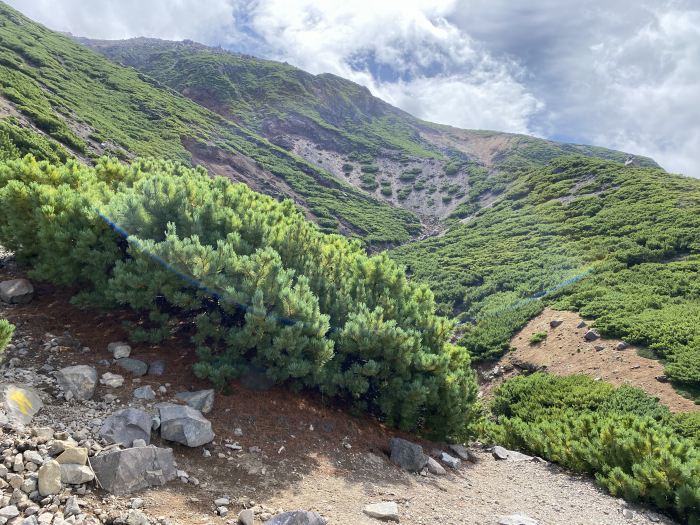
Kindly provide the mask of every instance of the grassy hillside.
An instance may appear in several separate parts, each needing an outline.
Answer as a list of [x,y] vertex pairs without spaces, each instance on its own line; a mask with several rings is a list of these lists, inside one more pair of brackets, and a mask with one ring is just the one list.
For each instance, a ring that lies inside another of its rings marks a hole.
[[267,177],[283,185],[279,196],[292,196],[328,229],[339,229],[360,236],[369,242],[395,242],[408,240],[420,227],[416,218],[403,210],[394,209],[339,180],[329,173],[274,145],[255,133],[202,107],[134,70],[117,65],[66,37],[36,24],[4,4],[0,5],[0,125],[18,135],[17,128],[33,129],[77,156],[87,160],[106,153],[126,160],[135,156],[149,156],[191,162],[193,151],[203,151],[223,164],[247,158],[259,180]]
[[609,161],[572,157],[556,160],[546,167],[534,169],[521,177],[495,206],[452,228],[444,236],[409,244],[392,251],[392,257],[406,265],[413,278],[430,285],[445,310],[463,319],[463,341],[476,356],[495,357],[507,349],[510,336],[547,303],[562,308],[571,308],[596,319],[596,326],[605,333],[647,346],[659,357],[667,360],[667,373],[673,380],[700,387],[700,289],[697,278],[700,267],[700,181],[668,174],[658,169],[627,167]]
[[[208,47],[190,41],[178,42],[139,38],[123,41],[78,40],[117,62],[132,67],[218,113],[242,123],[279,145],[330,171],[340,178],[380,198],[426,217],[468,216],[510,185],[522,170],[544,165],[551,160],[564,155],[577,154],[625,162],[630,154],[600,148],[558,143],[526,136],[495,132],[462,130],[422,121],[372,96],[365,87],[329,74],[312,75],[290,65]],[[639,157],[636,165],[657,166],[652,160]]]

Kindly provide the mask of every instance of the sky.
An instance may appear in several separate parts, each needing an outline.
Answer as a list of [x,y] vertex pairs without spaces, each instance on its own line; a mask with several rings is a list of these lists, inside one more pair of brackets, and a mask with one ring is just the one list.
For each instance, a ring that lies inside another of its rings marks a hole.
[[558,140],[603,146],[653,157],[667,170],[700,178],[700,0],[431,0],[91,0],[8,0],[11,5],[50,28],[92,38],[116,39],[144,36],[176,40],[187,39],[263,57],[285,61],[313,73],[333,73],[367,86],[375,95],[423,119],[461,127],[525,133]]

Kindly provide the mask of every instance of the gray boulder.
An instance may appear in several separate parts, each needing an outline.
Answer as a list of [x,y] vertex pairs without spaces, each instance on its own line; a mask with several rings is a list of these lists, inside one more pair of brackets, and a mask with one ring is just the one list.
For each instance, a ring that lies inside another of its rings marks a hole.
[[114,450],[92,457],[91,461],[99,486],[108,491],[117,495],[122,495],[154,486],[161,486],[177,477],[172,450],[151,446],[146,447],[132,448],[121,450]]
[[272,518],[265,522],[265,525],[326,525],[326,521],[318,513],[306,511],[298,510],[296,511],[286,512],[273,516]]
[[460,459],[454,457],[450,455],[445,452],[442,452],[440,457],[441,461],[442,461],[451,468],[454,469],[458,469],[461,463]]
[[590,341],[594,341],[600,338],[600,335],[598,331],[594,329],[589,329],[585,334],[584,336],[585,340]]
[[132,446],[134,439],[143,439],[147,444],[150,443],[152,418],[149,414],[141,410],[134,408],[127,408],[115,412],[106,418],[98,434],[110,443],[120,443],[125,446]]
[[390,441],[390,460],[400,467],[410,472],[419,472],[428,464],[428,456],[424,454],[421,446],[410,442],[401,438],[392,438]]
[[195,447],[203,445],[212,441],[215,436],[212,430],[211,423],[197,410],[189,406],[185,406],[165,403],[158,406],[161,420],[160,430],[161,436],[164,439],[182,444],[189,447]]
[[93,472],[89,466],[74,464],[60,464],[61,482],[65,484],[78,485],[92,481],[95,477]]
[[146,374],[148,370],[148,366],[145,362],[135,359],[127,357],[125,358],[117,359],[116,364],[123,369],[127,371],[133,375],[138,377],[142,376]]
[[25,304],[31,301],[34,295],[34,288],[30,281],[23,279],[15,279],[6,281],[0,282],[0,299],[6,303],[15,304]]
[[77,365],[60,369],[55,375],[63,391],[70,397],[80,400],[88,400],[93,397],[97,383],[98,378],[96,369],[87,365]]
[[476,462],[477,460],[476,456],[468,449],[464,445],[458,444],[449,445],[449,449],[461,459],[465,461]]
[[176,394],[175,398],[184,402],[191,407],[204,413],[209,413],[213,409],[215,393],[213,389],[208,389],[192,392],[181,392]]

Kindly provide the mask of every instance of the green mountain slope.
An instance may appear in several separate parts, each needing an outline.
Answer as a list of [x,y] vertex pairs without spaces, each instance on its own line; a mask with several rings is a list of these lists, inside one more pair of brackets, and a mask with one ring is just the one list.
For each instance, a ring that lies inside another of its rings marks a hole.
[[507,349],[510,336],[547,303],[560,307],[580,310],[582,314],[596,319],[595,325],[605,333],[645,345],[667,361],[667,373],[673,380],[700,387],[700,284],[697,278],[700,267],[700,180],[671,175],[659,169],[627,167],[605,160],[572,157],[559,159],[544,168],[533,169],[515,183],[500,201],[466,221],[453,227],[443,236],[405,245],[392,251],[392,257],[405,264],[414,278],[430,284],[446,311],[459,315],[464,322],[463,342],[476,356],[495,357]]
[[297,156],[273,145],[259,135],[198,105],[137,72],[117,65],[66,37],[36,24],[4,4],[0,4],[0,126],[8,133],[20,136],[22,128],[38,132],[49,142],[60,146],[43,146],[57,150],[46,154],[61,158],[71,154],[87,161],[105,153],[126,159],[136,156],[154,156],[205,165],[215,173],[224,174],[278,197],[291,197],[325,228],[360,236],[368,242],[398,242],[407,240],[421,229],[418,220],[404,210],[392,208]]
[[[289,65],[208,47],[190,41],[174,42],[143,38],[121,41],[77,40],[117,62],[132,67],[218,113],[242,123],[280,146],[333,173],[338,177],[395,205],[401,206],[426,218],[464,217],[472,213],[509,186],[522,170],[544,164],[561,155],[578,154],[625,162],[631,155],[602,148],[557,143],[525,136],[494,132],[461,130],[422,121],[372,96],[366,88],[330,74],[313,75]],[[651,159],[635,158],[637,165],[657,166]]]

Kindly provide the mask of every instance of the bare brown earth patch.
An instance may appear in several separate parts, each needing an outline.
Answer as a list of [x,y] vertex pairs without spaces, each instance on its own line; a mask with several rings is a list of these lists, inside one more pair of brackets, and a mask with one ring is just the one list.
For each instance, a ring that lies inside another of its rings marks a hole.
[[[514,375],[524,368],[529,370],[540,369],[560,375],[582,374],[617,385],[629,385],[639,387],[675,412],[686,412],[700,410],[693,401],[682,396],[669,384],[660,381],[656,378],[664,375],[663,364],[658,361],[640,356],[638,352],[639,348],[632,345],[623,350],[617,350],[616,346],[622,340],[603,338],[593,341],[586,341],[584,335],[590,327],[576,328],[583,319],[577,313],[566,311],[556,311],[548,308],[526,325],[511,341],[511,346],[515,349],[500,360],[498,365],[511,370],[498,381],[493,382],[485,388],[487,394],[506,377]],[[541,343],[530,344],[530,338],[534,333],[547,331],[547,337]],[[550,326],[550,320],[562,320],[561,324],[554,328]]]

